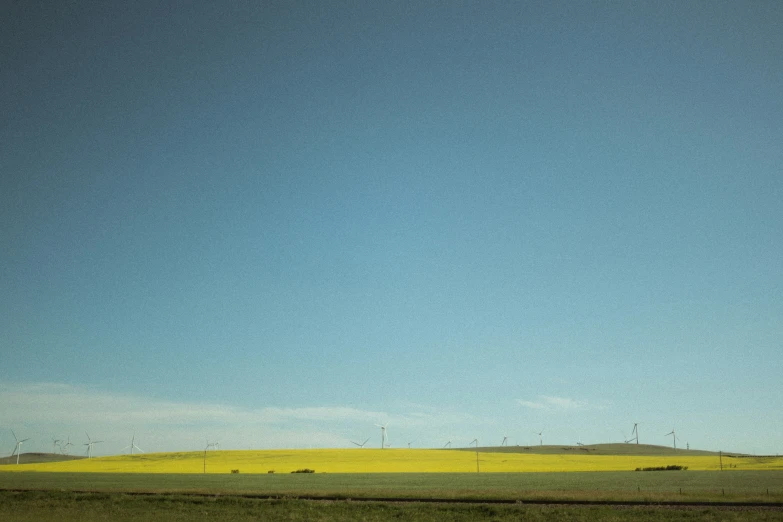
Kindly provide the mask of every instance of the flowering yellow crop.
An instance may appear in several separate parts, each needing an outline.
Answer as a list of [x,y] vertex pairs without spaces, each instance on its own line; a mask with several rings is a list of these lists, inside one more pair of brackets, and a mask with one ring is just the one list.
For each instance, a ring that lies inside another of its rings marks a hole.
[[[319,449],[315,450],[281,450],[209,451],[206,455],[206,473],[228,473],[232,470],[238,470],[242,473],[266,473],[273,470],[277,473],[288,473],[295,470],[309,468],[317,472],[340,473],[437,472],[476,472],[476,456],[475,452],[452,450],[401,449]],[[671,465],[687,466],[691,470],[719,470],[718,456],[614,456],[563,454],[482,453],[479,457],[480,472],[551,472],[574,471],[626,471],[641,467],[655,467]],[[116,456],[58,462],[1,466],[2,471],[102,472],[131,473],[202,473],[204,469],[204,452],[188,452]],[[723,457],[724,466],[733,465],[736,469],[755,470],[783,469],[783,457],[727,458]]]

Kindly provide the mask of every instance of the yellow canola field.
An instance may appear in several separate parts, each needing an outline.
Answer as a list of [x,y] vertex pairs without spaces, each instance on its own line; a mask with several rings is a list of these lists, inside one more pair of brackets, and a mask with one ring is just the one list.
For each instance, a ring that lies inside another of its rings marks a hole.
[[[279,474],[305,468],[313,469],[319,473],[476,472],[476,453],[467,451],[412,449],[321,449],[317,450],[277,450],[209,451],[206,455],[206,473],[230,473],[232,469],[244,473],[266,473],[272,470]],[[570,454],[546,455],[511,453],[479,453],[480,472],[628,471],[640,467],[654,467],[672,465],[686,466],[691,470],[719,470],[718,456],[607,456]],[[202,473],[204,469],[204,452],[166,453],[116,456],[58,462],[0,466],[1,471],[145,473]],[[783,457],[724,458],[723,463],[725,468],[752,470],[783,469]]]

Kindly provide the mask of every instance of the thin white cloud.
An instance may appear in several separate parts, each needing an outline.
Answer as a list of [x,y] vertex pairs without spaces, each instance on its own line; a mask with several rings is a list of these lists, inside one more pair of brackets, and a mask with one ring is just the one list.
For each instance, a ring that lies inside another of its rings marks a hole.
[[586,409],[590,406],[586,400],[577,400],[569,398],[553,396],[547,396],[541,395],[534,401],[518,399],[517,403],[527,408],[552,411],[568,411]]
[[533,401],[523,400],[520,399],[516,401],[521,405],[528,408],[535,409],[546,409],[546,405],[540,402],[535,402]]
[[283,408],[270,407],[255,409],[242,408],[216,403],[193,403],[159,400],[136,396],[111,393],[94,389],[61,384],[35,383],[15,386],[0,383],[0,400],[4,405],[4,416],[7,422],[78,422],[82,423],[114,421],[178,424],[213,422],[225,422],[277,424],[293,421],[335,421],[358,420],[370,421],[389,415],[382,412],[366,411],[342,406],[330,407]]
[[[93,388],[55,383],[0,384],[0,398],[3,425],[16,427],[19,431],[36,438],[37,451],[51,451],[50,439],[73,435],[75,443],[84,437],[84,432],[107,441],[100,454],[116,453],[127,444],[134,430],[146,442],[145,451],[163,451],[197,449],[204,445],[206,439],[219,440],[223,449],[335,447],[350,446],[351,438],[372,436],[375,423],[388,423],[390,436],[400,445],[399,437],[463,423],[472,424],[480,421],[464,413],[426,408],[398,413],[362,409],[338,405],[294,408],[269,407],[249,408],[217,403],[183,402],[169,401],[134,395],[113,393]],[[0,432],[0,443],[5,443],[6,436]]]

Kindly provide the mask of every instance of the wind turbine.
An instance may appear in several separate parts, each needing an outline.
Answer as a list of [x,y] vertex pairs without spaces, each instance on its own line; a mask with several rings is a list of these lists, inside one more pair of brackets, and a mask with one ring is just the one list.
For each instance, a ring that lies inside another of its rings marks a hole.
[[533,433],[538,435],[540,439],[540,446],[544,445],[543,444],[543,440],[542,436],[543,430],[539,431],[541,432],[533,432]]
[[352,441],[351,442],[355,445],[361,448],[363,448],[370,439],[371,438],[367,438],[364,442],[360,444],[356,442]]
[[19,458],[21,451],[21,447],[24,442],[28,440],[30,440],[30,438],[22,439],[24,440],[19,440],[16,436],[13,430],[11,430],[14,437],[16,441],[16,443],[13,453],[12,451],[11,457],[13,457],[14,453],[16,453],[17,459],[16,463],[18,466],[19,462]]
[[444,448],[449,447],[447,448],[451,448],[452,441],[451,443],[450,439],[444,446]]
[[507,436],[504,436],[502,441],[501,446],[507,446],[508,438]]
[[130,449],[130,454],[133,455],[134,453],[134,449],[135,449],[143,453],[145,452],[135,444],[135,432],[132,437],[131,443],[130,445],[123,448],[123,452],[126,449]]
[[65,445],[61,445],[61,450],[63,454],[68,454],[69,448],[70,446],[74,446],[73,445],[70,441],[70,437],[69,435],[67,441]]
[[634,423],[632,433],[632,435],[630,439],[626,440],[626,443],[630,442],[635,440],[635,442],[638,446],[639,442],[638,427],[638,423]]
[[407,443],[408,447],[409,450],[411,447],[411,445],[414,441],[415,443],[415,440],[411,440],[413,441],[410,441]]
[[673,437],[673,446],[676,451],[676,441],[677,439],[674,427],[671,432],[666,434],[665,436],[672,435]]
[[376,427],[380,427],[381,429],[381,449],[384,449],[387,445],[387,431],[388,421],[385,425],[375,424]]
[[86,434],[88,439],[88,443],[83,444],[88,447],[87,449],[88,459],[91,459],[92,449],[93,445],[98,443],[102,443],[104,441],[93,441],[87,433],[86,431],[85,434]]
[[[53,448],[53,454],[56,454],[56,449],[59,444],[59,443],[63,442],[59,439],[54,439],[52,436]],[[61,447],[61,451],[62,453],[62,449]]]

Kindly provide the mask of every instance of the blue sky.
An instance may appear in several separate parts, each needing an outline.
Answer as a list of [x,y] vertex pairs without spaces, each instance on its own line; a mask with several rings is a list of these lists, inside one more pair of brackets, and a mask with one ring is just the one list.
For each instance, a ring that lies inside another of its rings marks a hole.
[[672,427],[690,447],[779,454],[783,440],[783,284],[783,38],[780,2],[265,2],[173,4],[141,1],[128,5],[27,3],[4,8],[0,63],[0,144],[0,448],[14,449],[10,429],[27,438],[26,451],[51,449],[51,437],[102,438],[96,454],[117,453],[135,429],[145,450],[194,449],[212,437],[224,448],[340,447],[381,434],[374,424],[388,422],[391,446],[441,447],[446,441],[533,444],[543,428],[545,443],[618,442],[639,422],[642,443],[670,444]]

